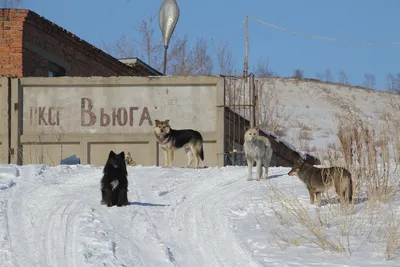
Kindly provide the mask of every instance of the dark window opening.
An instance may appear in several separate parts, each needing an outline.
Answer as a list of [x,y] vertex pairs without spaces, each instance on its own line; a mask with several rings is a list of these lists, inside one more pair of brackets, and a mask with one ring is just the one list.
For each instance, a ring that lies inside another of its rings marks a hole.
[[65,69],[62,67],[52,62],[49,62],[49,64],[48,69],[49,69],[48,73],[49,77],[58,77],[65,76],[66,74]]

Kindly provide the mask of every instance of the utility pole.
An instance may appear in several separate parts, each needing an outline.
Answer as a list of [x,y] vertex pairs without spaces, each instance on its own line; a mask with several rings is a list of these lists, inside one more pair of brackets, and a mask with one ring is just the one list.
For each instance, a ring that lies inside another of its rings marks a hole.
[[248,15],[246,15],[245,25],[246,29],[246,49],[244,65],[243,75],[246,83],[247,83],[248,69],[248,62],[249,46],[248,29]]

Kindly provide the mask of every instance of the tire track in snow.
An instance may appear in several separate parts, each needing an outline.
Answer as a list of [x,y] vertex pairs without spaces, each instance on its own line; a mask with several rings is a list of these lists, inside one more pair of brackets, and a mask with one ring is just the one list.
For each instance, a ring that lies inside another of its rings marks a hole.
[[[155,225],[150,216],[147,210],[148,209],[147,207],[143,207],[143,215],[142,215],[147,225],[151,230],[151,232],[153,235],[153,237],[160,247],[166,259],[174,266],[178,266],[180,265],[176,262],[173,254],[170,247],[163,240],[158,232],[156,225]],[[135,195],[137,196],[137,200],[141,202],[141,199],[137,190],[136,188],[135,190]]]
[[104,207],[104,209],[99,210],[101,219],[111,231],[109,233],[114,245],[114,256],[123,264],[120,266],[136,266],[134,267],[148,266],[145,259],[141,256],[141,250],[142,244],[138,243],[133,233],[133,231],[136,227],[134,222],[137,215],[137,209],[129,206],[123,207]]
[[[8,214],[9,233],[12,238],[12,247],[20,266],[84,266],[77,256],[83,253],[79,244],[85,237],[86,233],[78,227],[84,215],[83,211],[94,203],[94,192],[98,192],[101,171],[83,167],[73,168],[66,166],[51,167],[41,166],[22,166],[21,171],[23,179],[18,182],[10,197],[7,210]],[[95,203],[99,202],[97,193]],[[61,173],[62,177],[58,177]]]
[[[134,242],[141,242],[140,247],[141,253],[147,254],[148,258],[152,258],[153,262],[145,266],[179,266],[175,260],[173,252],[168,244],[159,233],[159,229],[156,223],[157,219],[152,216],[148,211],[160,208],[153,207],[151,203],[146,204],[150,199],[155,200],[149,196],[143,198],[142,195],[145,195],[149,193],[149,189],[154,189],[153,182],[158,183],[156,182],[168,172],[168,169],[161,168],[153,169],[154,172],[150,173],[148,168],[144,169],[140,169],[135,169],[135,174],[130,174],[130,191],[134,193],[129,196],[130,200],[134,200],[136,204],[136,206],[135,221],[133,217],[130,226],[131,232],[138,240]],[[146,171],[146,179],[135,179],[136,174],[139,178],[141,175],[141,171]],[[142,202],[140,202],[146,198],[146,202],[142,203]],[[144,185],[139,181],[145,181]],[[158,200],[161,200],[160,196],[158,194]]]
[[0,244],[0,261],[2,266],[7,267],[9,266],[12,267],[18,266],[17,261],[11,247],[11,239],[9,233],[8,221],[7,214],[7,201],[1,201],[0,206],[1,210],[0,217],[0,235],[1,239]]
[[230,179],[229,173],[224,173],[224,177],[219,180],[211,180],[206,177],[202,177],[196,182],[196,186],[192,190],[201,193],[192,198],[181,203],[175,209],[173,222],[174,221],[182,226],[178,228],[184,233],[170,233],[174,235],[178,234],[187,240],[185,245],[187,245],[185,254],[195,254],[194,258],[187,258],[191,265],[206,266],[261,266],[257,260],[253,258],[252,254],[247,248],[235,235],[230,228],[228,218],[226,207],[226,203],[246,188],[246,180],[240,177],[234,180]]
[[[74,187],[78,195],[81,199],[75,209],[79,209],[79,216],[76,215],[71,218],[69,223],[65,224],[65,229],[72,228],[72,230],[65,230],[73,233],[68,234],[69,240],[64,247],[68,252],[63,253],[66,255],[72,255],[74,266],[97,266],[101,265],[106,266],[136,266],[136,258],[131,251],[132,244],[127,243],[125,244],[128,249],[128,254],[133,256],[128,259],[121,256],[118,252],[121,242],[112,218],[119,218],[123,209],[114,207],[110,208],[100,204],[100,181],[102,174],[102,168],[97,168],[97,172],[93,172],[93,169],[85,171],[78,172],[70,179],[66,185],[69,188]],[[126,221],[117,219],[120,225],[124,225]],[[88,181],[87,185],[81,183],[83,181]],[[67,257],[64,262],[71,262]],[[64,199],[72,199],[69,195]]]
[[25,208],[22,204],[26,199],[30,201],[32,193],[37,187],[34,180],[43,170],[45,166],[37,165],[30,165],[18,168],[20,175],[16,184],[10,191],[7,201],[7,210],[6,214],[7,220],[7,230],[10,241],[11,250],[15,257],[16,266],[27,266],[35,264],[29,256],[37,254],[37,247],[41,241],[37,240],[36,241],[32,252],[30,244],[32,243],[31,239],[35,239],[34,234],[30,231],[29,227],[33,222],[32,217],[26,216],[32,214],[34,207],[27,208],[25,213]]
[[[127,266],[144,267],[149,266],[148,259],[143,257],[143,240],[139,240],[135,234],[136,228],[143,226],[138,224],[138,209],[142,208],[141,206],[131,205],[120,207],[115,206],[111,207],[107,207],[103,205],[99,205],[100,201],[100,187],[95,189],[96,195],[96,200],[92,202],[92,209],[86,208],[84,215],[80,220],[79,224],[80,232],[86,232],[82,240],[80,247],[83,252],[83,261],[88,265],[97,267],[96,263],[101,262],[107,266]],[[132,192],[135,192],[134,187],[133,175],[128,167],[128,179],[129,183],[128,200],[136,199],[135,195],[132,196]],[[100,175],[98,181],[100,182]]]
[[[46,225],[47,230],[45,240],[45,248],[46,266],[61,266],[61,263],[69,262],[72,263],[72,266],[76,266],[74,256],[75,254],[72,249],[74,240],[76,238],[71,238],[71,235],[74,235],[75,217],[77,215],[74,211],[81,202],[77,200],[72,201],[68,201],[68,203],[59,205],[57,209],[49,215]],[[72,224],[73,229],[71,234],[70,228]]]
[[7,267],[9,266],[12,267],[18,266],[17,260],[13,252],[12,247],[11,239],[8,222],[8,211],[7,213],[9,195],[11,194],[10,190],[15,184],[15,180],[19,177],[19,173],[18,169],[14,166],[6,165],[7,166],[2,165],[1,169],[6,172],[1,174],[0,181],[1,182],[0,189],[0,194],[4,197],[3,200],[0,200],[0,261],[2,266]]

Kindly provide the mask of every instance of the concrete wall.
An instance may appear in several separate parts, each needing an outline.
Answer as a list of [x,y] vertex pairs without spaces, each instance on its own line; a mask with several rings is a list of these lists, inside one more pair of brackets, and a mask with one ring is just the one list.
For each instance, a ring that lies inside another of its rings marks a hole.
[[[141,165],[164,165],[164,158],[153,132],[156,119],[162,120],[169,119],[172,127],[176,129],[192,128],[201,132],[204,139],[205,161],[200,165],[207,166],[222,166],[232,163],[232,143],[240,153],[245,129],[249,125],[249,121],[242,118],[224,105],[224,96],[227,92],[226,84],[222,77],[98,77],[20,78],[0,78],[0,117],[0,163],[59,165],[62,159],[74,155],[80,158],[82,164],[103,165],[110,150],[130,152],[134,160]],[[271,141],[274,152],[272,166],[290,166],[294,158],[300,156],[291,147],[266,134]],[[183,150],[176,150],[174,166],[178,167],[186,166],[187,158]],[[309,157],[312,162],[318,162],[317,158]],[[240,165],[245,163],[242,158],[241,162],[234,162]]]
[[[176,129],[192,128],[201,132],[205,141],[205,166],[223,166],[223,144],[222,140],[223,122],[223,109],[215,108],[223,102],[223,90],[220,79],[216,77],[120,77],[104,78],[100,77],[82,78],[61,77],[59,78],[31,78],[13,79],[12,84],[12,103],[18,103],[12,113],[12,133],[21,132],[21,136],[12,138],[12,147],[20,148],[21,154],[15,153],[11,158],[11,162],[20,164],[41,163],[52,165],[60,164],[60,160],[73,154],[81,158],[82,164],[104,165],[109,150],[130,152],[136,163],[144,165],[156,165],[159,157],[161,166],[164,162],[162,153],[158,148],[153,131],[156,119],[170,119],[171,126]],[[185,166],[187,158],[183,150],[177,150],[175,156],[174,166]]]

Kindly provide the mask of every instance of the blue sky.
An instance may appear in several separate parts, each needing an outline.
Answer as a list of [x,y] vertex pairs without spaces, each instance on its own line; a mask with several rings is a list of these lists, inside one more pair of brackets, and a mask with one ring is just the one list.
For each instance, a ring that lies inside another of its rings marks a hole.
[[[245,51],[245,27],[241,26],[246,14],[285,28],[300,32],[331,37],[344,40],[357,41],[393,42],[400,41],[399,27],[400,23],[400,0],[394,0],[242,0],[220,1],[216,0],[188,1],[178,0],[181,12],[179,21],[174,36],[188,35],[191,40],[201,37],[222,44],[228,40],[236,67],[242,70]],[[250,20],[249,25],[250,52],[249,67],[251,72],[259,60],[269,59],[269,68],[282,76],[292,76],[295,69],[303,69],[305,77],[316,77],[316,73],[324,73],[327,68],[331,69],[334,79],[337,79],[339,70],[345,71],[351,84],[362,85],[365,73],[373,73],[376,77],[376,89],[385,88],[387,74],[400,72],[400,45],[353,45],[309,38],[281,31]],[[134,38],[137,33],[135,26],[144,18],[158,13],[162,0],[72,0],[65,1],[56,0],[23,0],[22,7],[30,9],[74,33],[81,38],[99,47],[103,47],[103,43],[112,44],[123,35]],[[156,32],[159,36],[158,24],[155,20]],[[213,54],[218,50],[211,46]]]

